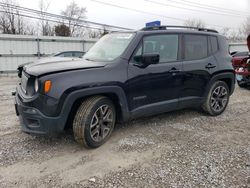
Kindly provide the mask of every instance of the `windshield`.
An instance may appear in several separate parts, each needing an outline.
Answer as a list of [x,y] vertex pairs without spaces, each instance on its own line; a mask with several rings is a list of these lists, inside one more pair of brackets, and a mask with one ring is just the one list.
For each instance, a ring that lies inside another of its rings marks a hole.
[[124,51],[125,50],[132,39],[134,35],[134,33],[112,33],[114,34],[110,34],[106,35],[99,40],[85,55],[84,58],[91,61],[111,61],[120,56]]

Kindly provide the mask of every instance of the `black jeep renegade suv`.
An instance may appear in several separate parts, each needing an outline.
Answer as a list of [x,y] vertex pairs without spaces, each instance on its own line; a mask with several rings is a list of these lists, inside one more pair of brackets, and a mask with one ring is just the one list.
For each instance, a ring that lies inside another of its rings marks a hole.
[[86,54],[82,59],[62,60],[55,62],[27,64],[22,73],[21,81],[18,85],[15,100],[16,111],[19,116],[23,131],[28,133],[41,134],[61,133],[68,126],[72,126],[76,141],[88,147],[97,147],[103,144],[109,137],[117,121],[125,121],[129,119],[156,114],[189,107],[200,107],[207,113],[213,116],[221,114],[227,106],[230,95],[234,92],[235,77],[228,49],[228,45],[225,37],[220,35],[214,30],[195,28],[176,28],[165,26],[145,28],[139,31],[127,32],[117,32],[109,34],[101,38]]

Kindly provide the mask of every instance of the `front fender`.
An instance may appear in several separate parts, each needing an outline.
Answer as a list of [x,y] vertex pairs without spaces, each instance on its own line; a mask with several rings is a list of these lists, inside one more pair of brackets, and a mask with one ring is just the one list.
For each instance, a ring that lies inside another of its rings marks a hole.
[[126,96],[124,91],[121,87],[117,86],[101,86],[103,87],[98,87],[83,89],[78,90],[74,91],[67,95],[67,97],[61,99],[59,103],[58,110],[60,110],[61,108],[60,116],[68,117],[72,107],[76,100],[90,96],[97,95],[113,94],[116,95],[119,100],[119,104],[121,108],[122,116],[122,118],[125,122],[128,118],[129,120],[129,113],[127,101]]

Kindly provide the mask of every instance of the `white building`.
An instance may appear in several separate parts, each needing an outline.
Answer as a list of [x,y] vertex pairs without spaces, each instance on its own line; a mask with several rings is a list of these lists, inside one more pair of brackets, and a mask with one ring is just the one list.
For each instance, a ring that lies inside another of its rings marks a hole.
[[48,56],[48,55],[62,51],[82,51],[86,52],[98,39],[75,38],[71,37],[40,36],[16,35],[0,34],[0,72],[11,72],[16,71],[18,65],[29,62],[33,61],[41,57]]

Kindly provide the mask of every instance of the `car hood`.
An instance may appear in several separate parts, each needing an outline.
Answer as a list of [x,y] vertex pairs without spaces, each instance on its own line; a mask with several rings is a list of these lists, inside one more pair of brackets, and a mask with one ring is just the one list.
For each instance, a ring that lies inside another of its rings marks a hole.
[[48,58],[40,60],[24,66],[24,71],[29,74],[35,76],[40,76],[45,74],[49,74],[59,72],[74,70],[81,69],[86,69],[103,67],[107,64],[104,62],[98,62],[88,61],[83,59],[75,58],[67,58],[55,57],[51,57],[53,58]]

